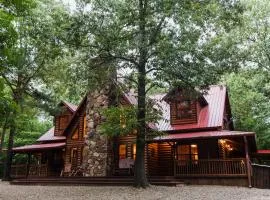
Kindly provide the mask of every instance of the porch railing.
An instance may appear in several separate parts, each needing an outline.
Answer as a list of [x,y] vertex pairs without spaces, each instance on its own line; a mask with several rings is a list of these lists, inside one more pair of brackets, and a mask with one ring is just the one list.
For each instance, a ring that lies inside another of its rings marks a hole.
[[43,164],[39,165],[30,165],[29,168],[29,176],[47,176],[48,172],[48,169],[47,164]]
[[246,176],[247,172],[246,159],[242,158],[240,159],[210,159],[193,161],[189,161],[175,160],[175,165],[174,170],[175,176],[237,176],[241,175]]
[[[11,176],[14,178],[21,178],[29,176],[33,176],[44,177],[48,175],[48,169],[47,164],[35,164],[37,165],[32,164],[28,166],[26,165],[28,164],[20,164],[16,165],[12,165],[11,168]],[[29,169],[29,173],[28,171]]]
[[15,165],[12,165],[11,168],[11,177],[16,178],[21,178],[26,177],[27,173],[27,165],[25,164],[19,164]]

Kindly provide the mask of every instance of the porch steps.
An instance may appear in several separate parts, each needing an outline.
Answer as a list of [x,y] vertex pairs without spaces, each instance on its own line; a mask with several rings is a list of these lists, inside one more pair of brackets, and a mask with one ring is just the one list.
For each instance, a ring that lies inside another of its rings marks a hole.
[[[133,177],[47,177],[45,178],[31,178],[15,179],[10,182],[10,184],[17,185],[82,185],[103,186],[132,186],[133,184]],[[183,181],[176,179],[173,177],[150,177],[149,180],[150,184],[154,185],[171,186],[176,186],[180,184],[183,184]]]

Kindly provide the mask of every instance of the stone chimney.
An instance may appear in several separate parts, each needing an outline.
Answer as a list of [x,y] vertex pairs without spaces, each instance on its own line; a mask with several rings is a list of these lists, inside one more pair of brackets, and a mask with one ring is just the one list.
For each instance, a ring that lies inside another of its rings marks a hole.
[[106,119],[101,114],[101,110],[105,109],[112,105],[116,105],[115,99],[116,101],[115,90],[116,86],[113,80],[116,80],[116,72],[112,70],[113,71],[108,71],[103,74],[104,78],[100,80],[100,81],[96,87],[88,93],[86,107],[86,124],[87,136],[85,139],[85,146],[83,152],[83,159],[82,166],[84,170],[84,176],[107,176],[111,174],[112,164],[112,140],[108,138],[108,136],[101,134],[99,127],[101,123]]

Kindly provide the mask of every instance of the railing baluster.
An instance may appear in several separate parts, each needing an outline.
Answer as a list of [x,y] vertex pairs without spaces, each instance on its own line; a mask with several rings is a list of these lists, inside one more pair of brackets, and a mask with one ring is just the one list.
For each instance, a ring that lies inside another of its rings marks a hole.
[[[242,158],[240,159],[223,159],[225,160],[220,159],[198,160],[194,161],[176,160],[174,161],[175,165],[175,175],[178,176],[199,175],[225,175],[223,176],[230,175],[245,175],[247,174],[246,165],[246,161]],[[43,168],[47,166],[40,166],[40,172],[43,176]]]

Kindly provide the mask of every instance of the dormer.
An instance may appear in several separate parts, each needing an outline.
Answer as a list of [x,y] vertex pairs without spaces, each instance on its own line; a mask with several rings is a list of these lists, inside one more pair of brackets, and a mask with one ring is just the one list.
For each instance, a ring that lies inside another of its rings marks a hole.
[[178,88],[172,90],[162,99],[165,100],[170,106],[170,119],[171,125],[173,125],[194,124],[198,122],[198,116],[200,111],[203,107],[207,105],[207,102],[203,95],[194,90],[189,90]]
[[74,112],[75,112],[77,108],[78,107],[74,105],[65,101],[63,101],[57,106],[59,107],[59,111],[58,114],[55,115],[54,120],[55,131],[54,134],[56,136],[60,136],[62,135],[64,130],[67,126],[71,119]]

